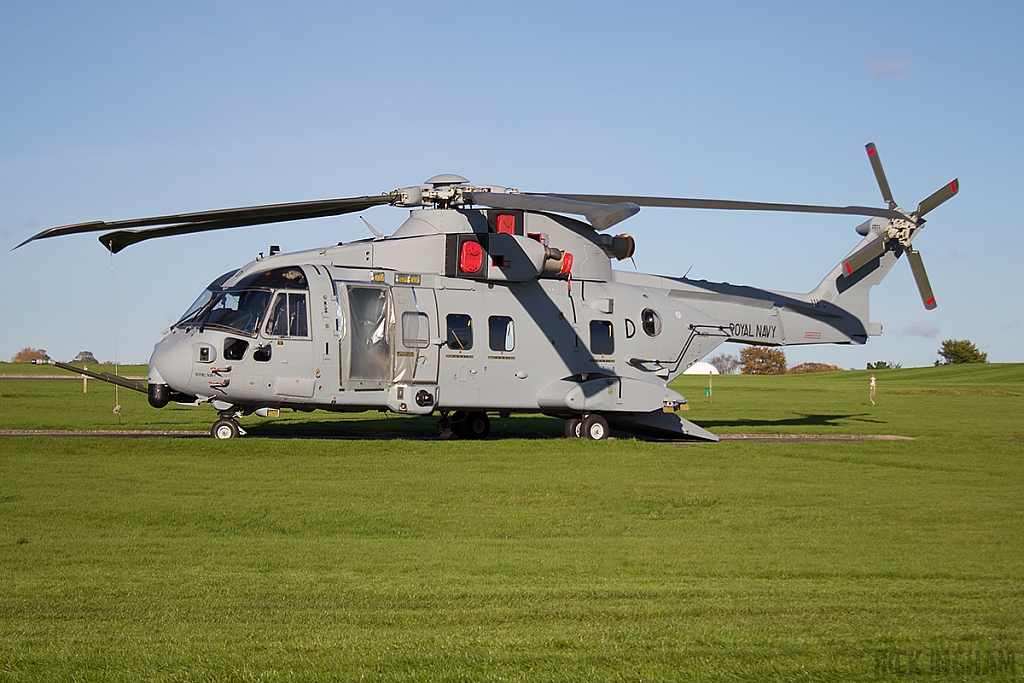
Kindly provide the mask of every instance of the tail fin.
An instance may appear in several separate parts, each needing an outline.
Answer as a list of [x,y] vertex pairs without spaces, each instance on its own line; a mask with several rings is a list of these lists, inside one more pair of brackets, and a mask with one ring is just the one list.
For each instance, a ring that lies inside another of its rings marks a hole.
[[859,319],[871,335],[880,334],[880,329],[874,331],[878,326],[870,323],[870,310],[869,299],[870,289],[882,281],[903,253],[904,249],[896,240],[887,240],[886,236],[890,223],[889,219],[873,218],[857,227],[857,232],[865,236],[824,278],[807,296],[814,302],[825,301],[843,309]]

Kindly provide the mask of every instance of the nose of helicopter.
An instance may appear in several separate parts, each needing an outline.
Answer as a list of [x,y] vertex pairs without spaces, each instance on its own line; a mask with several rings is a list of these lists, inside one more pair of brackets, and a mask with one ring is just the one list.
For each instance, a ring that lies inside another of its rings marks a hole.
[[166,337],[156,344],[149,363],[148,381],[150,385],[166,385],[175,392],[182,392],[186,389],[192,374],[192,352],[185,335],[171,334]]

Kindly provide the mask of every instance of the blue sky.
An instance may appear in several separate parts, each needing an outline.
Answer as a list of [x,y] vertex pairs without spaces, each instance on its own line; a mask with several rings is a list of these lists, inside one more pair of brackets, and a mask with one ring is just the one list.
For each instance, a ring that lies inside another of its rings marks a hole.
[[[1024,9],[1019,3],[778,3],[343,3],[291,2],[0,3],[0,289],[0,360],[26,346],[41,347],[60,360],[91,349],[104,361],[114,356],[114,300],[120,362],[145,362],[162,329],[175,320],[210,280],[277,244],[287,251],[361,238],[369,234],[356,215],[146,242],[116,255],[112,262],[93,234],[41,241],[12,252],[11,247],[47,226],[228,207],[381,193],[445,172],[526,191],[641,194],[824,204],[883,205],[863,145],[876,142],[897,202],[909,208],[956,176],[962,193],[933,213],[915,245],[923,254],[940,307],[925,312],[904,262],[873,292],[872,317],[885,332],[862,347],[821,346],[787,350],[791,363],[813,360],[857,368],[875,359],[930,366],[943,338],[970,338],[996,362],[1023,362],[1024,307],[1016,299],[1024,240],[1015,203],[1023,179],[1024,54],[1019,35]],[[806,292],[856,243],[856,218],[645,209],[621,227],[637,237],[639,270]],[[387,233],[404,221],[405,211],[381,206],[363,215]]]

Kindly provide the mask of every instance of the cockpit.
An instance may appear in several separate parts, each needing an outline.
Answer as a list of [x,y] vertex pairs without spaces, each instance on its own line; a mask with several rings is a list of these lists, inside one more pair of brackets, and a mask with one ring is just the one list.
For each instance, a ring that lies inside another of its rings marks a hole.
[[308,282],[301,268],[293,266],[250,274],[228,288],[223,286],[237,271],[226,273],[212,282],[173,327],[181,329],[220,329],[253,337],[263,328],[267,336],[306,337],[309,333],[306,294],[303,290],[308,290]]

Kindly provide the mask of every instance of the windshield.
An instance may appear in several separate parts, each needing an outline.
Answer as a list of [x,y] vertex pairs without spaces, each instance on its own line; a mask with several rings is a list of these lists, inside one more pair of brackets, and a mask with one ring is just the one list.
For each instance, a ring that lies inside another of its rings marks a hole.
[[189,321],[208,305],[215,292],[221,291],[223,283],[238,271],[229,271],[214,280],[192,304],[175,324],[177,326]]
[[271,295],[268,289],[230,288],[220,291],[206,290],[176,325],[183,328],[196,327],[212,327],[223,328],[254,336],[265,316]]

